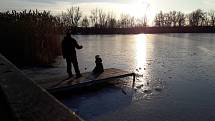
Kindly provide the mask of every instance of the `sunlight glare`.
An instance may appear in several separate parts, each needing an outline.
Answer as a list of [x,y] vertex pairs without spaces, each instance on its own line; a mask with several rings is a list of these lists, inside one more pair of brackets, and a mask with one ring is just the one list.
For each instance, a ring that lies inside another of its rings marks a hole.
[[146,42],[147,38],[145,34],[138,34],[140,35],[136,35],[136,56],[135,60],[136,58],[136,68],[139,68],[137,69],[141,68],[141,70],[143,70],[146,63]]
[[131,15],[132,16],[139,18],[141,18],[145,16],[145,14],[148,18],[147,14],[149,6],[149,3],[145,0],[138,0],[136,1],[135,1],[129,4],[127,10],[126,8],[127,13]]

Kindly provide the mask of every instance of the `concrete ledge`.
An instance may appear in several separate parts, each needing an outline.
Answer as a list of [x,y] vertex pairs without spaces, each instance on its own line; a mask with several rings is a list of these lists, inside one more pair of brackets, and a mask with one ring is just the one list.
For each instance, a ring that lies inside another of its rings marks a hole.
[[12,110],[7,100],[7,98],[4,93],[0,85],[0,113],[1,121],[3,119],[5,121],[17,121],[17,120],[13,114]]
[[[27,78],[25,74],[23,73],[10,62],[3,56],[0,53],[0,89],[1,99],[0,101],[4,103],[4,109],[8,109],[4,113],[6,114],[2,114],[0,115],[5,115],[6,118],[10,118],[10,120],[27,121],[81,121],[82,119],[69,109],[51,95],[45,90],[28,78]],[[4,99],[1,98],[3,97]]]

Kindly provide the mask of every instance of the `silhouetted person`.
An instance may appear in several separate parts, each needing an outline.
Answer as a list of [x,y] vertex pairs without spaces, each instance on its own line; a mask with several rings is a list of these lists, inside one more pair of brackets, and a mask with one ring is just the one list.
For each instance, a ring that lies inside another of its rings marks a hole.
[[103,71],[104,73],[103,63],[102,65],[102,60],[99,55],[96,55],[95,58],[96,67],[93,69],[93,75],[96,76],[100,75]]
[[62,50],[63,58],[66,59],[67,65],[67,73],[69,74],[69,78],[72,77],[73,77],[72,71],[71,68],[71,63],[72,63],[75,70],[76,75],[76,79],[77,78],[81,77],[80,70],[79,70],[77,58],[76,53],[76,47],[77,49],[81,49],[84,47],[80,45],[79,45],[75,39],[71,37],[71,34],[69,33],[67,33],[62,42]]

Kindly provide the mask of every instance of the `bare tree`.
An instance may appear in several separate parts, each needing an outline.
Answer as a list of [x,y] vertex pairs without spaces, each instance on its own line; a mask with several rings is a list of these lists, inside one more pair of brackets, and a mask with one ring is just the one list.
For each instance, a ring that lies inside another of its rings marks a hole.
[[108,13],[107,18],[107,27],[110,28],[116,28],[117,26],[117,21],[113,13]]
[[142,26],[145,27],[148,25],[148,19],[146,15],[142,18],[143,21]]
[[89,21],[87,16],[85,16],[82,21],[81,25],[83,26],[81,27],[86,27],[86,29],[89,25]]
[[133,17],[129,16],[128,21],[128,27],[134,27],[135,25],[135,17],[131,16]]
[[210,25],[213,26],[215,26],[215,10],[210,10],[208,13],[210,19],[209,22],[210,20]]
[[160,11],[155,17],[154,23],[155,21],[155,26],[161,27],[164,26],[164,15],[162,11]]
[[171,27],[172,23],[172,19],[170,13],[164,13],[164,15],[163,26],[170,27]]
[[200,9],[198,9],[194,11],[188,15],[189,23],[190,26],[202,26],[204,21],[205,15],[205,13]]
[[155,26],[161,27],[159,26],[161,26],[160,21],[160,17],[159,19],[158,15],[156,15],[154,20]]
[[120,27],[123,28],[127,28],[128,26],[129,21],[128,23],[129,19],[128,21],[129,15],[127,14],[121,14],[120,18],[119,22],[120,20]]
[[98,23],[98,17],[99,13],[98,15],[99,11],[98,13],[99,10],[97,8],[91,11],[91,13],[90,18],[92,26],[96,27]]
[[106,13],[101,9],[99,9],[99,23],[98,23],[100,28],[105,28],[107,23],[106,17],[107,17]]
[[72,26],[71,21],[69,17],[66,13],[62,12],[62,15],[60,16],[61,22],[62,22],[64,27],[67,27]]
[[177,11],[176,17],[176,21],[179,27],[184,26],[185,26],[185,21],[186,17],[185,14],[179,11],[178,13]]
[[169,12],[171,19],[172,23],[171,23],[173,27],[176,27],[177,23],[177,12],[175,11],[170,11],[170,14]]
[[74,13],[74,26],[77,27],[79,23],[79,21],[82,16],[82,14],[79,7],[73,7]]
[[208,19],[208,15],[205,11],[204,14],[201,20],[201,24],[199,25],[204,26],[208,26],[210,22],[209,17]]
[[72,7],[69,9],[67,9],[67,12],[63,12],[62,15],[62,20],[65,24],[67,26],[74,27],[78,27],[80,19],[81,19],[82,14],[79,7]]

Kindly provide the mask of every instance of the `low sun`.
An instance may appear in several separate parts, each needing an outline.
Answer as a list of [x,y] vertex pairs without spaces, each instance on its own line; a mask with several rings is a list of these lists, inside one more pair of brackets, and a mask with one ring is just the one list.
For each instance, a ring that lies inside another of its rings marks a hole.
[[145,0],[136,0],[134,1],[130,4],[128,5],[129,7],[127,8],[130,8],[126,10],[128,13],[129,14],[132,16],[139,18],[141,18],[145,16],[149,16],[147,15],[149,11],[149,8],[150,4]]

